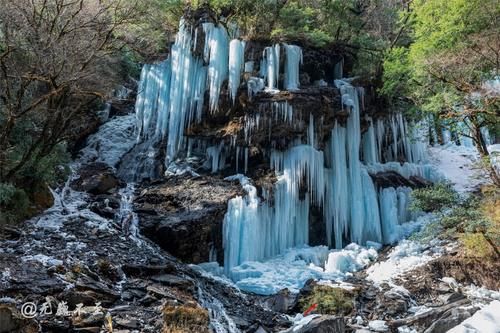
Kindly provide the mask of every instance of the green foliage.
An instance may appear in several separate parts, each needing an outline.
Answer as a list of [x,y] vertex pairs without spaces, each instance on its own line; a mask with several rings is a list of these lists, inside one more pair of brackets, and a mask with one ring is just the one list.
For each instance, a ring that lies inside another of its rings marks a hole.
[[[440,210],[436,212],[435,218],[420,231],[412,235],[410,239],[426,242],[436,238],[436,236],[447,238],[457,239],[462,243],[465,255],[469,257],[479,257],[488,260],[490,259],[497,260],[499,255],[498,250],[500,247],[500,203],[498,189],[490,192],[485,192],[482,197],[477,197],[472,195],[466,198],[460,198],[456,197],[452,200],[445,199],[448,190],[441,187],[437,190],[431,188],[426,191],[416,190],[419,203],[416,205],[431,206],[434,199],[440,203],[435,206]],[[454,193],[449,193],[450,196],[454,196]]]
[[16,187],[12,184],[8,183],[0,183],[0,226],[4,224],[16,222],[26,217],[29,206],[29,199],[25,191]]
[[410,209],[414,211],[421,211],[428,212],[439,211],[445,208],[450,207],[458,203],[459,199],[457,193],[453,190],[449,184],[442,183],[438,183],[433,186],[419,189],[415,189],[411,194],[412,197]]
[[28,177],[34,181],[40,183],[45,183],[53,185],[66,179],[69,174],[69,169],[68,164],[70,160],[70,156],[66,149],[65,145],[57,145],[50,153],[43,156],[37,161],[32,160],[26,164],[20,172],[20,177]]
[[[498,56],[500,51],[498,18],[500,14],[500,3],[495,0],[418,0],[411,4],[412,13],[407,23],[406,29],[412,39],[395,45],[385,54],[384,61],[383,87],[380,91],[394,105],[398,105],[403,96],[408,103],[416,105],[425,114],[429,114],[446,119],[449,125],[466,122],[473,128],[488,126],[494,127],[498,121],[499,95],[483,93],[483,81],[494,78],[499,73]],[[472,130],[473,139],[483,155],[488,154],[479,144],[481,139],[477,131]],[[457,128],[457,133],[470,136],[469,129]]]
[[476,232],[488,225],[488,221],[484,217],[482,213],[478,210],[479,206],[477,200],[473,200],[470,202],[464,202],[460,205],[455,206],[441,217],[441,223],[445,228],[449,229],[453,228],[454,230],[466,232]]
[[170,42],[173,38],[178,27],[178,23],[186,7],[186,1],[180,0],[135,0],[129,2],[129,8],[134,12],[134,17],[127,20],[127,24],[120,26],[116,33],[117,37],[126,41],[124,52],[125,56],[130,58],[135,62],[142,62],[166,52]]
[[309,295],[299,300],[299,304],[301,311],[305,311],[314,304],[318,304],[315,311],[321,314],[333,314],[348,315],[352,310],[354,305],[352,296],[348,291],[338,288],[334,288],[327,286],[315,285]]
[[17,190],[17,188],[13,185],[9,183],[0,183],[0,206],[8,204],[11,201],[15,194]]
[[408,49],[404,47],[395,47],[387,52],[385,56],[385,60],[383,64],[383,86],[380,91],[384,95],[393,100],[399,98],[408,94],[408,81],[410,80],[411,74],[410,65],[408,55]]

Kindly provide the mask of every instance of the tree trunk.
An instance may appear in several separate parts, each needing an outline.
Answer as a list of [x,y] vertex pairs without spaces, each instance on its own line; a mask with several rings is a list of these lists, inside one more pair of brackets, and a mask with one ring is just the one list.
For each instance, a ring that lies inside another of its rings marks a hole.
[[490,155],[485,141],[484,140],[481,132],[480,127],[474,124],[473,136],[473,140],[479,153],[482,160],[486,160],[487,165],[486,168],[489,174],[491,179],[496,186],[500,186],[500,176],[497,172],[490,159]]

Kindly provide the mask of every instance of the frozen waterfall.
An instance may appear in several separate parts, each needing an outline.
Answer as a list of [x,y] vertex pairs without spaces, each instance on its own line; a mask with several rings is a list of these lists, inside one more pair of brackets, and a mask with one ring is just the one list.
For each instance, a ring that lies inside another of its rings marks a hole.
[[[314,120],[311,115],[306,142],[298,143],[284,151],[272,150],[270,155],[271,167],[276,172],[277,180],[271,193],[265,191],[261,197],[257,196],[257,190],[246,177],[242,183],[248,194],[244,197],[238,197],[230,201],[224,223],[225,272],[230,277],[237,278],[239,269],[233,272],[232,268],[250,261],[259,261],[279,254],[288,248],[308,244],[310,209],[311,205],[322,209],[326,228],[326,237],[329,246],[341,248],[349,241],[365,244],[370,241],[380,243],[392,243],[398,236],[399,225],[409,220],[410,214],[408,208],[411,189],[402,187],[377,189],[369,173],[391,170],[399,172],[405,177],[418,176],[431,180],[441,179],[430,166],[407,163],[402,165],[396,162],[381,164],[383,146],[390,146],[392,156],[423,157],[419,150],[412,147],[408,141],[407,124],[399,114],[389,120],[390,131],[386,133],[383,122],[369,120],[370,127],[361,140],[360,99],[362,92],[345,81],[336,80],[336,85],[340,89],[344,106],[350,110],[346,128],[336,123],[332,130],[328,148],[323,152],[315,148]],[[387,133],[391,134],[392,140],[385,142]],[[360,161],[361,150],[367,166]],[[255,118],[256,126],[260,126],[261,118]],[[248,140],[252,137],[248,129]]]

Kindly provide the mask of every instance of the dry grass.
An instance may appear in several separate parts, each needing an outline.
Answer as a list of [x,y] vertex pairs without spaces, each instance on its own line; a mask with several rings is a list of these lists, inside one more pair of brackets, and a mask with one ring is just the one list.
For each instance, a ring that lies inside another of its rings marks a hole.
[[209,316],[207,310],[191,302],[184,305],[177,305],[167,304],[163,309],[163,314],[164,324],[162,333],[210,333],[209,326]]

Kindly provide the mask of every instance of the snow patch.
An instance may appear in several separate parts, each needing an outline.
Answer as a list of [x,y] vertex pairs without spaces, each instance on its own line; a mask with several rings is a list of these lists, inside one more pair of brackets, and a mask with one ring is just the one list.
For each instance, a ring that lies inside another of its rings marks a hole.
[[495,300],[491,302],[491,303],[475,313],[473,316],[467,319],[459,325],[455,327],[448,331],[448,333],[500,333],[500,301]]
[[376,263],[367,269],[368,274],[367,279],[378,285],[384,282],[391,283],[392,279],[403,274],[404,273],[423,265],[441,255],[443,250],[438,244],[435,244],[429,248],[425,247],[420,243],[416,241],[406,240],[402,240],[397,246],[392,249],[386,261]]
[[389,328],[386,324],[386,321],[380,320],[374,320],[369,322],[368,327],[372,330],[376,332],[385,332],[389,330]]
[[455,190],[460,193],[471,192],[480,185],[483,184],[488,177],[486,173],[480,168],[474,165],[479,160],[479,155],[477,151],[474,147],[458,146],[452,143],[446,145],[433,147],[429,148],[430,161],[437,169],[442,171],[447,179],[452,183]]

